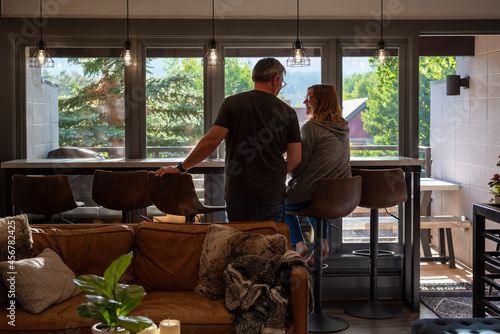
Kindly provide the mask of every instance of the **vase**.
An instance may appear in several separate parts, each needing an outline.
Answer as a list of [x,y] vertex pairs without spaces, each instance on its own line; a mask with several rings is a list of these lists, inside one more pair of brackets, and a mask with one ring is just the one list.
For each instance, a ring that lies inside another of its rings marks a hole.
[[95,334],[129,334],[131,333],[123,328],[119,327],[115,330],[113,330],[107,331],[109,330],[98,328],[102,325],[99,323],[92,326],[92,333]]

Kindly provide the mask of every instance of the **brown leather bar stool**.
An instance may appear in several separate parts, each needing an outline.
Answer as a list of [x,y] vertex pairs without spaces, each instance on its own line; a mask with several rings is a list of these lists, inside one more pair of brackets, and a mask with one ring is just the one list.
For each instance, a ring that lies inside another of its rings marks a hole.
[[197,196],[191,174],[166,174],[161,177],[156,177],[154,172],[149,172],[149,188],[151,199],[158,209],[167,214],[178,215],[185,216],[185,223],[194,222],[196,215],[209,213],[225,210],[225,206],[210,206],[202,204]]
[[349,323],[343,319],[324,315],[322,311],[322,285],[323,263],[322,254],[323,224],[327,224],[329,219],[336,219],[344,217],[350,214],[360,203],[362,179],[358,176],[350,178],[326,178],[320,179],[311,204],[303,210],[297,211],[293,211],[287,210],[286,213],[295,215],[311,217],[315,219],[316,226],[315,230],[314,261],[314,311],[309,318],[308,332],[313,333],[329,333],[344,330],[349,327]]
[[92,190],[92,197],[95,203],[109,209],[122,211],[122,223],[128,223],[132,222],[132,212],[136,211],[141,218],[147,220],[151,220],[140,214],[138,210],[145,208],[152,204],[148,187],[148,171],[144,170],[119,172],[115,171],[96,170],[94,174]]
[[407,190],[404,175],[402,169],[369,170],[353,169],[351,174],[362,176],[362,191],[361,200],[359,206],[370,209],[370,250],[365,250],[353,251],[355,255],[369,256],[370,260],[370,300],[355,303],[346,307],[344,311],[348,314],[357,317],[372,319],[382,319],[395,318],[401,316],[403,312],[400,308],[390,305],[384,305],[377,300],[377,279],[378,275],[377,270],[378,267],[377,262],[379,256],[393,256],[394,252],[378,249],[378,209],[385,208],[397,205],[407,200]]
[[73,223],[65,219],[59,213],[66,211],[85,205],[84,203],[75,201],[69,181],[68,175],[34,176],[30,176],[14,174],[12,180],[11,196],[13,205],[25,213],[45,215],[45,222],[50,224],[53,223],[53,215],[58,213],[62,220],[68,223]]

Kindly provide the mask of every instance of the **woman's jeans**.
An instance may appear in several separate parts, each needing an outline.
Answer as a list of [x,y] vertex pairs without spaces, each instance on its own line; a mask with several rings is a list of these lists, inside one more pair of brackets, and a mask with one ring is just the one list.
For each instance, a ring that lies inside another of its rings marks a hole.
[[226,202],[226,210],[229,222],[240,221],[274,221],[278,223],[284,223],[285,210],[284,201],[272,201],[270,202],[251,203],[235,202]]
[[[297,243],[304,241],[299,221],[298,216],[294,215],[290,215],[286,214],[285,217],[285,222],[288,226],[289,229],[291,244],[293,248]],[[286,210],[290,210],[297,211],[302,210],[306,208],[310,205],[311,201],[307,201],[305,202],[301,202],[289,204],[285,205]],[[323,224],[323,238],[327,239],[328,224]],[[314,230],[316,224],[315,219],[311,217],[306,217]]]

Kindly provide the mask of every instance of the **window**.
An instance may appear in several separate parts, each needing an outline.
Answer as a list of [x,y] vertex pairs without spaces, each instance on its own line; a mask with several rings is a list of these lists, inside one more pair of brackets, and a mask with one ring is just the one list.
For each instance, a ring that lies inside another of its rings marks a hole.
[[147,114],[146,118],[147,126],[146,130],[147,158],[175,158],[186,157],[193,147],[203,135],[203,118],[204,107],[203,84],[203,69],[202,62],[203,48],[147,48],[146,66]]
[[[284,66],[289,55],[291,49],[279,48],[240,48],[238,49],[226,48],[225,69],[225,97],[253,89],[253,83],[251,78],[253,68],[257,61],[265,57],[273,57],[280,61]],[[304,98],[307,92],[307,88],[315,84],[321,84],[321,57],[319,48],[308,48],[307,52],[311,60],[311,67],[285,67],[286,73],[284,80],[287,84],[281,91],[278,97],[296,110],[300,124],[306,121],[308,117],[305,113],[305,108],[303,104]]]
[[[343,116],[349,123],[350,131],[351,157],[371,157],[398,156],[399,84],[399,72],[398,49],[390,49],[391,56],[384,66],[375,66],[373,57],[374,49],[349,48],[342,48],[342,104]],[[352,217],[344,218],[342,226],[342,243],[369,243],[369,210],[358,207],[352,215]],[[387,209],[388,213],[383,209],[379,210],[379,243],[397,243],[399,239],[399,225],[398,220],[390,215],[398,215],[398,206]]]
[[124,156],[125,125],[124,108],[124,72],[122,64],[118,59],[119,51],[111,49],[50,49],[56,64],[54,68],[27,68],[26,93],[27,105],[27,158],[46,158],[49,152],[65,146],[80,147],[82,156],[96,154],[102,157],[115,158]]

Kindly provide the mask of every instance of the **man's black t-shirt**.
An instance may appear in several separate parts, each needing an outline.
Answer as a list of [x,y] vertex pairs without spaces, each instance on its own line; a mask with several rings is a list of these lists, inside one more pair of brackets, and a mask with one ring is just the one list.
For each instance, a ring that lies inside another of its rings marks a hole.
[[272,94],[257,90],[253,90],[227,97],[221,106],[216,120],[214,124],[229,129],[226,139],[225,190],[224,199],[228,201],[253,203],[284,200],[286,193],[286,162],[283,157],[287,144],[301,141],[300,132],[296,112],[289,106]]

